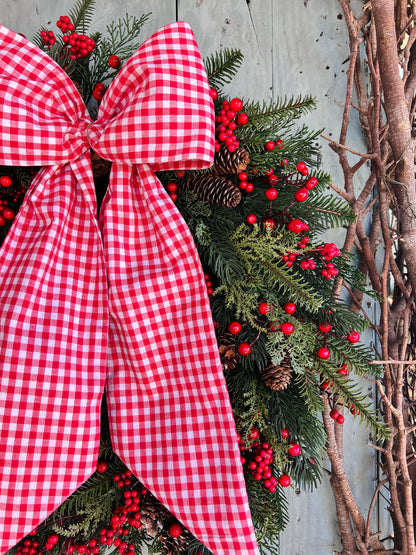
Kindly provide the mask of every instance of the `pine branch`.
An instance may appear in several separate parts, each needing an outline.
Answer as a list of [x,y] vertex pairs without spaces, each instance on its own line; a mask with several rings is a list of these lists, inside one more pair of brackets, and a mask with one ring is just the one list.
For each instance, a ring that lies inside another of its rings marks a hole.
[[[309,95],[303,97],[299,95],[298,97],[289,97],[279,98],[275,101],[249,102],[244,105],[244,111],[249,116],[248,125],[238,129],[239,132],[238,137],[240,141],[247,142],[249,137],[254,138],[258,133],[262,133],[266,130],[278,130],[289,124],[292,125],[294,120],[312,111],[316,106],[316,99]],[[320,132],[315,132],[319,136]]]
[[204,62],[209,81],[212,87],[218,87],[226,83],[230,83],[238,71],[242,63],[244,57],[240,50],[236,49],[224,48],[204,59]]
[[74,25],[74,30],[83,34],[86,34],[92,22],[96,3],[95,0],[77,0],[76,2],[69,12],[69,16],[71,21]]

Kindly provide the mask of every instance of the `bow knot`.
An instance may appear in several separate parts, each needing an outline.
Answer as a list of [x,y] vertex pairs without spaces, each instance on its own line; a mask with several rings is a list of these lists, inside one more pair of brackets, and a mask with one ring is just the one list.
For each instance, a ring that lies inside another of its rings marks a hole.
[[92,147],[90,140],[90,132],[91,126],[95,123],[89,118],[85,118],[84,118],[75,123],[69,123],[63,137],[62,149],[67,153],[68,161],[74,161],[79,158]]

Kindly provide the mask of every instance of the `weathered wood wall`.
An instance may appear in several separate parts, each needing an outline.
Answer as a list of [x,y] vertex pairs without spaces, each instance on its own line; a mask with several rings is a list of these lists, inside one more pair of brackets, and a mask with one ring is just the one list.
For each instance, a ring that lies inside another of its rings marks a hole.
[[[313,94],[319,100],[318,109],[307,118],[307,124],[314,129],[325,128],[325,134],[337,137],[339,132],[345,88],[348,47],[345,25],[337,0],[175,0],[97,0],[94,27],[103,31],[106,24],[128,13],[137,15],[152,12],[151,21],[144,27],[144,39],[160,26],[178,19],[191,23],[204,58],[221,47],[233,47],[241,49],[245,56],[244,65],[229,89],[229,94],[258,100],[302,94]],[[332,495],[328,482],[328,476],[324,475],[321,487],[312,493],[291,491],[289,495],[291,525],[282,535],[280,555],[326,555],[339,548]],[[56,20],[73,6],[73,0],[0,0],[0,23],[30,37],[43,25],[54,27]],[[370,503],[376,471],[373,455],[367,447],[367,432],[348,420],[346,428],[346,464],[354,491],[364,511]],[[336,157],[322,140],[323,167],[331,173],[335,184],[340,178]],[[361,136],[358,124],[349,140],[359,150]],[[374,525],[377,530],[381,524],[377,521]],[[336,240],[332,232],[331,240]]]

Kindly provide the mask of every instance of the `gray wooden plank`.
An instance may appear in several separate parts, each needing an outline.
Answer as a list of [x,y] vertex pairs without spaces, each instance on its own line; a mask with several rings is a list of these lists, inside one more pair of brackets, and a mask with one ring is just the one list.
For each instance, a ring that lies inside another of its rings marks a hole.
[[254,99],[270,98],[272,94],[271,52],[272,38],[271,17],[273,0],[236,0],[232,1],[216,0],[178,0],[178,18],[189,22],[193,28],[202,56],[206,57],[223,47],[240,49],[244,55],[244,62],[238,74],[231,84],[223,89],[232,96]]
[[[33,0],[1,0],[1,24],[17,32],[22,32],[29,40],[43,26],[57,33],[56,23],[60,15],[66,15],[75,4],[75,0],[45,0],[33,2]],[[146,38],[159,27],[176,20],[176,0],[160,0],[150,3],[145,0],[98,0],[95,5],[95,12],[92,30],[105,31],[105,27],[112,21],[117,20],[126,14],[140,16],[145,13],[152,13],[151,18],[142,31],[142,38]]]

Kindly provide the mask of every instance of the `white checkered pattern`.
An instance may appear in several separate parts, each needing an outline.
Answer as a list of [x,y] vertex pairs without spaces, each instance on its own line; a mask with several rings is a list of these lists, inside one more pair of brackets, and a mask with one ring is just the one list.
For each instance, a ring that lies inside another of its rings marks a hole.
[[[113,448],[138,478],[215,554],[249,555],[258,553],[247,500],[231,408],[219,360],[206,290],[197,252],[187,226],[156,177],[153,170],[203,168],[211,165],[214,152],[213,109],[204,68],[191,30],[185,22],[168,25],[147,40],[122,69],[103,99],[96,122],[92,123],[81,98],[67,75],[46,54],[22,37],[0,26],[0,164],[45,166],[34,181],[0,252],[0,552],[4,553],[45,518],[95,471],[99,441],[99,416],[103,387],[107,389]],[[113,163],[110,184],[97,222],[95,194],[88,146]]]

